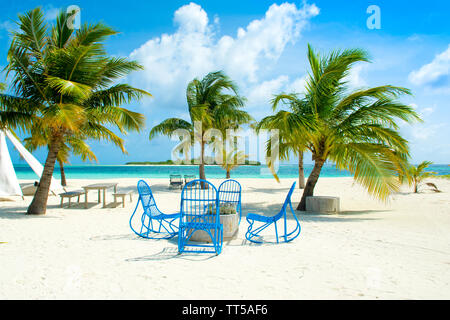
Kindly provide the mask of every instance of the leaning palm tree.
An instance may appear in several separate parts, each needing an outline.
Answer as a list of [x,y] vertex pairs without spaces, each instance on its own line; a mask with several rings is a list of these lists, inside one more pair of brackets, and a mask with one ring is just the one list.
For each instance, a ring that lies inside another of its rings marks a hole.
[[[275,129],[279,131],[280,140],[278,145],[279,149],[279,156],[280,160],[289,160],[291,152],[298,157],[299,187],[302,190],[305,186],[305,182],[303,158],[306,147],[306,139],[303,128],[308,123],[304,121],[308,116],[308,109],[306,101],[299,98],[297,94],[280,94],[275,96],[272,102],[272,109],[275,111],[281,102],[288,105],[289,111],[285,110],[279,110],[276,114],[263,118],[257,125],[255,129],[258,133],[261,129],[271,130]],[[270,141],[266,142],[267,159],[270,159],[271,149]],[[274,175],[277,180],[279,179],[274,171]]]
[[123,148],[123,141],[112,130],[112,126],[123,134],[131,130],[139,131],[144,125],[144,116],[119,106],[140,99],[149,93],[125,84],[115,84],[118,79],[142,68],[137,62],[118,57],[110,57],[105,50],[103,42],[110,36],[118,33],[102,23],[90,25],[86,24],[76,31],[68,28],[70,16],[62,11],[58,16],[55,25],[51,28],[45,23],[44,14],[40,8],[36,8],[23,15],[19,15],[18,31],[12,33],[12,42],[8,52],[7,75],[12,76],[12,89],[15,95],[9,98],[9,108],[20,104],[20,108],[33,116],[32,122],[33,126],[40,126],[42,132],[48,132],[48,152],[40,182],[34,197],[27,211],[28,214],[45,214],[52,175],[57,157],[62,145],[68,136],[80,136],[81,132],[89,137],[95,136],[99,139],[109,140]]
[[[69,163],[69,159],[71,154],[82,157],[81,158],[83,162],[88,160],[93,161],[97,161],[97,157],[91,149],[89,145],[85,141],[86,137],[82,136],[66,136],[64,140],[61,144],[60,149],[57,156],[57,161],[60,169],[61,183],[62,186],[67,186],[66,176],[65,173],[64,166]],[[25,147],[31,152],[35,151],[38,147],[48,147],[48,135],[43,132],[39,132],[39,131],[32,127],[30,131],[32,135],[28,137],[23,140]]]
[[[427,171],[424,170],[434,163],[430,161],[424,161],[416,166],[412,165],[408,165],[406,174],[400,174],[400,182],[403,183],[406,181],[409,185],[409,186],[413,186],[414,193],[419,193],[419,187],[425,179],[436,176],[437,172]],[[429,185],[435,190],[438,190],[434,184],[430,183]]]
[[[186,129],[190,134],[192,139],[196,133],[200,142],[200,154],[199,175],[200,179],[206,179],[205,172],[205,149],[207,142],[205,139],[205,134],[208,129],[215,128],[222,131],[229,129],[234,129],[240,125],[249,122],[252,118],[247,112],[241,109],[244,105],[244,98],[239,95],[237,87],[230,78],[220,71],[208,73],[202,80],[194,79],[188,84],[186,94],[190,121],[177,118],[169,118],[152,128],[149,136],[150,140],[160,134],[170,136],[178,129]],[[201,129],[195,127],[196,123],[201,124]]]
[[398,172],[405,172],[409,151],[408,142],[399,134],[396,120],[400,119],[408,123],[421,120],[413,108],[398,101],[398,97],[403,94],[410,94],[409,89],[388,85],[349,91],[345,80],[354,64],[360,62],[369,62],[368,53],[359,49],[349,49],[341,51],[335,51],[326,56],[320,56],[308,45],[308,58],[311,70],[307,80],[305,97],[307,116],[301,116],[296,121],[295,127],[302,128],[302,133],[306,138],[306,149],[311,152],[314,166],[309,176],[297,210],[306,210],[306,197],[312,196],[322,168],[326,161],[334,162],[338,169],[351,171],[356,181],[365,187],[369,193],[381,199],[386,199],[391,192],[398,190]]

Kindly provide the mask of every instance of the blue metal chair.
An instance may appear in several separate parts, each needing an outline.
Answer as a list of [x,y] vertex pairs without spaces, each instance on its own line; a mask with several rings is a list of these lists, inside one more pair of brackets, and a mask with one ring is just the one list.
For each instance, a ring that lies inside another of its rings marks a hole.
[[[130,218],[129,224],[134,233],[141,237],[151,239],[169,239],[175,236],[178,232],[178,227],[173,223],[180,217],[179,213],[173,214],[165,214],[160,211],[157,206],[151,190],[148,184],[144,180],[140,180],[137,185],[137,187],[139,194],[139,198],[135,209]],[[138,209],[140,202],[143,210],[140,220],[140,227],[137,229],[133,228],[133,218]]]
[[[223,227],[220,223],[219,206],[217,190],[213,184],[205,180],[196,179],[187,183],[184,187],[181,194],[180,219],[179,227],[178,250],[179,253],[187,252],[210,253],[220,254],[222,249],[223,239]],[[194,242],[190,240],[195,231],[203,230],[211,239],[211,243]],[[203,184],[206,188],[201,188]]]
[[[270,217],[260,215],[252,213],[248,214],[246,219],[249,223],[248,229],[245,235],[246,239],[252,242],[257,243],[261,243],[264,241],[257,240],[254,238],[262,238],[260,234],[266,228],[273,224],[275,228],[276,241],[279,243],[279,238],[283,238],[283,242],[289,242],[293,240],[298,237],[301,231],[301,227],[299,222],[294,212],[291,201],[291,197],[293,192],[295,188],[296,183],[294,182],[289,191],[285,201],[280,211],[277,215]],[[296,226],[293,231],[289,232],[287,230],[287,208],[289,204],[292,214],[295,218]],[[280,235],[278,233],[277,226],[277,222],[283,218],[284,226],[284,233]],[[257,221],[263,224],[253,230],[254,224]]]
[[228,179],[220,184],[218,189],[219,207],[223,203],[231,203],[236,205],[236,210],[239,214],[239,224],[242,216],[241,199],[241,191],[242,189],[240,184],[236,180]]

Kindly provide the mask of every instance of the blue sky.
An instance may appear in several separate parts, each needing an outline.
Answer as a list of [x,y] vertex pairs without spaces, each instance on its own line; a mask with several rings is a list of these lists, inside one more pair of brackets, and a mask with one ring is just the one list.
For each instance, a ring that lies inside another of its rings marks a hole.
[[[351,87],[362,87],[390,84],[410,88],[414,96],[403,98],[404,102],[413,105],[426,121],[422,124],[401,127],[401,131],[410,142],[413,163],[429,160],[439,163],[450,163],[450,125],[450,109],[448,103],[450,96],[450,3],[446,1],[381,1],[377,0],[335,1],[265,1],[261,0],[221,1],[73,1],[37,1],[3,2],[0,6],[0,67],[6,64],[6,52],[10,41],[7,30],[13,28],[18,13],[40,6],[45,10],[48,21],[53,23],[57,10],[74,4],[81,7],[81,23],[102,21],[121,32],[108,40],[107,47],[110,54],[130,57],[139,61],[145,66],[145,70],[131,75],[126,80],[135,86],[148,90],[154,97],[128,106],[146,115],[147,127],[141,134],[130,134],[125,138],[128,155],[122,155],[119,150],[106,143],[91,143],[101,164],[121,164],[128,161],[161,160],[170,158],[170,152],[175,143],[163,137],[148,141],[148,133],[152,126],[169,117],[187,117],[185,97],[186,83],[196,77],[201,77],[210,71],[223,70],[237,82],[243,95],[248,98],[247,109],[257,120],[270,113],[269,99],[271,95],[284,91],[301,92],[307,71],[306,48],[309,42],[317,51],[326,52],[335,49],[354,47],[366,49],[372,57],[372,63],[357,65],[348,79]],[[366,11],[370,5],[377,5],[381,11],[381,29],[368,29],[366,22],[370,15]],[[44,149],[35,153],[40,161],[45,161]],[[11,151],[14,163],[22,163],[16,153]],[[81,163],[80,159],[73,157],[71,163]]]

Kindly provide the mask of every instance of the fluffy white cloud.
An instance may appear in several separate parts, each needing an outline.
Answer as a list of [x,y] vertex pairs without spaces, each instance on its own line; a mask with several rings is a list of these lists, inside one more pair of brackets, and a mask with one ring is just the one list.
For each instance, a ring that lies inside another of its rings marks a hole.
[[364,71],[366,67],[366,65],[358,64],[353,67],[350,71],[349,75],[346,77],[345,81],[347,81],[347,85],[351,90],[356,89],[367,86],[367,83],[362,76],[362,74]]
[[449,47],[443,52],[439,54],[435,57],[433,61],[423,66],[418,70],[414,71],[409,74],[409,78],[410,82],[416,85],[420,86],[425,85],[434,88],[450,88],[450,44]]
[[284,93],[295,93],[299,94],[303,92],[306,81],[306,77],[297,78],[292,81],[291,82],[289,77],[285,75],[282,75],[274,79],[265,81],[260,83],[249,88],[247,97],[250,102],[250,107],[259,105],[264,104],[268,104],[275,94]]
[[[154,103],[167,105],[176,108],[181,108],[185,106],[185,89],[188,82],[196,77],[200,78],[209,72],[223,69],[243,90],[244,95],[255,90],[264,91],[261,86],[275,90],[288,85],[282,76],[273,80],[260,84],[259,74],[266,69],[274,66],[288,43],[294,43],[299,39],[301,32],[312,17],[319,13],[319,9],[314,5],[305,4],[300,8],[291,3],[275,4],[269,7],[263,18],[251,21],[247,26],[238,28],[235,36],[227,35],[218,38],[216,32],[220,26],[220,19],[216,16],[211,23],[207,14],[202,7],[193,2],[178,9],[174,15],[174,23],[177,28],[173,34],[164,34],[159,37],[151,39],[131,53],[130,57],[137,60],[144,65],[145,71],[137,73],[129,80],[134,84],[151,92],[155,96]],[[277,87],[277,83],[282,82],[283,86]],[[298,87],[298,82],[293,86]]]

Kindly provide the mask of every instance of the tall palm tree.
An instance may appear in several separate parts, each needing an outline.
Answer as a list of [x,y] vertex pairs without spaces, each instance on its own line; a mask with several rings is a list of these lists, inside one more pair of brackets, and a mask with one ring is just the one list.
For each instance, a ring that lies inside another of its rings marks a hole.
[[398,172],[405,172],[409,151],[408,142],[399,134],[396,120],[400,119],[408,123],[421,120],[412,107],[403,104],[396,99],[403,94],[410,94],[409,89],[388,85],[349,91],[345,80],[354,64],[360,62],[369,62],[368,53],[359,49],[350,49],[332,52],[328,55],[322,56],[316,53],[308,45],[308,58],[311,70],[307,79],[305,96],[307,116],[301,116],[296,121],[295,127],[301,128],[306,138],[306,149],[312,153],[314,168],[309,176],[297,210],[306,210],[306,197],[312,196],[322,168],[327,160],[335,163],[338,169],[346,169],[352,173],[355,180],[366,188],[369,193],[381,199],[386,199],[391,192],[399,189]]
[[215,128],[222,131],[225,129],[234,129],[240,125],[249,122],[252,118],[247,112],[241,109],[244,105],[244,98],[239,95],[237,87],[230,78],[221,71],[208,73],[202,80],[194,79],[188,84],[186,94],[190,121],[177,118],[169,118],[152,128],[149,136],[150,140],[160,134],[170,136],[178,129],[184,129],[188,131],[193,139],[195,133],[199,134],[196,130],[195,125],[196,121],[202,125],[200,136],[198,138],[200,142],[200,154],[199,175],[200,179],[206,179],[204,165],[205,165],[204,158],[206,142],[204,133],[211,128]]
[[144,116],[119,106],[142,98],[149,93],[125,84],[115,84],[117,80],[133,71],[143,69],[137,62],[118,57],[110,57],[105,50],[103,42],[110,36],[118,33],[102,23],[90,25],[86,24],[76,31],[69,28],[67,23],[71,16],[62,11],[58,16],[55,25],[51,28],[45,23],[44,14],[40,8],[36,8],[23,15],[19,15],[18,31],[12,33],[12,40],[8,55],[7,75],[12,75],[12,86],[15,96],[9,98],[11,107],[18,105],[29,114],[33,115],[32,126],[40,126],[42,132],[48,132],[48,152],[40,182],[34,197],[26,214],[45,214],[51,180],[57,156],[67,136],[76,136],[82,131],[86,136],[109,140],[123,148],[123,141],[108,127],[113,127],[123,134],[131,130],[139,131],[144,125]]
[[[305,181],[303,160],[304,152],[306,149],[306,139],[303,128],[309,124],[304,120],[308,118],[308,109],[307,102],[303,99],[298,98],[297,94],[280,94],[275,96],[272,102],[272,108],[274,112],[281,102],[288,105],[289,111],[285,110],[279,110],[276,114],[263,118],[256,126],[257,133],[262,129],[271,130],[275,129],[279,130],[279,156],[281,160],[288,160],[291,152],[298,157],[299,187],[302,190],[305,186]],[[267,155],[271,154],[271,146],[268,140],[267,145]],[[276,173],[274,173],[276,179],[278,180]]]

